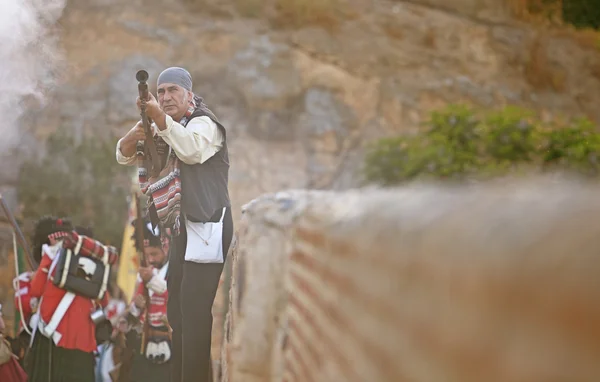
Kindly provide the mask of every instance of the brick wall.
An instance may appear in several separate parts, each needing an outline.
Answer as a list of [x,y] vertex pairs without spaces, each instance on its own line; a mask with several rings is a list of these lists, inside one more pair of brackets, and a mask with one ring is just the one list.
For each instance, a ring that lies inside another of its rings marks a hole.
[[336,192],[296,191],[264,196],[247,205],[238,232],[238,242],[231,255],[233,275],[221,357],[222,382],[288,381],[351,382],[377,381],[446,382],[600,381],[600,188],[543,179],[536,182],[509,182],[448,189],[420,185],[395,191]]

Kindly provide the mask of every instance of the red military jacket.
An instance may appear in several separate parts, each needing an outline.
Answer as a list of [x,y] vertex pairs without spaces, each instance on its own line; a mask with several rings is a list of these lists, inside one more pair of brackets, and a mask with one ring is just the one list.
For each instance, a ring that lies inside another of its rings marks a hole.
[[[168,292],[166,289],[166,275],[169,263],[167,262],[161,269],[154,269],[154,277],[146,284],[148,288],[150,300],[150,304],[148,314],[150,321],[150,326],[155,327],[165,326],[165,322],[162,318],[167,316],[167,310]],[[138,281],[136,285],[136,290],[133,297],[140,295],[144,296],[144,284],[138,273]],[[145,322],[146,313],[145,309],[140,313],[133,303],[132,301],[131,311],[139,317],[141,322]]]
[[[98,350],[95,335],[95,325],[90,317],[91,313],[97,309],[99,304],[105,308],[109,299],[108,291],[100,302],[95,301],[77,294],[57,327],[54,341],[57,346],[69,349],[75,349],[90,353]],[[52,279],[56,271],[52,269],[52,275],[47,276],[56,255],[55,247],[44,246],[42,259],[40,265],[33,278],[31,285],[31,296],[42,298],[37,309],[43,324],[49,323],[56,309],[67,292],[66,290],[59,288],[53,284]],[[43,335],[38,329],[35,335]]]

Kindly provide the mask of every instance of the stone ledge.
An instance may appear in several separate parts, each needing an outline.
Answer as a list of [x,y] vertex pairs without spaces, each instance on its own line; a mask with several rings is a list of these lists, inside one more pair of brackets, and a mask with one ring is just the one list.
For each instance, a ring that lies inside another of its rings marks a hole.
[[600,291],[600,225],[596,224],[600,211],[597,184],[538,179],[451,187],[415,185],[393,190],[356,190],[340,193],[326,191],[296,190],[264,195],[245,205],[237,244],[232,253],[233,275],[221,363],[223,381],[428,381],[495,382],[564,380],[583,381],[600,379],[599,349]]

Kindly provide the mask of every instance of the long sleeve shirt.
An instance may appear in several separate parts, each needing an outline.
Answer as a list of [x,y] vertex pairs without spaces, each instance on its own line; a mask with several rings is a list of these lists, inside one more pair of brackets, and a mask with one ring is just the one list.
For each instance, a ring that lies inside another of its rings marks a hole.
[[[195,117],[185,127],[172,119],[173,118],[166,114],[166,130],[159,130],[154,123],[152,124],[155,134],[163,138],[181,161],[189,165],[203,163],[210,158],[222,148],[224,138],[221,130],[217,127],[216,123],[206,116]],[[134,165],[136,162],[136,154],[129,157],[124,156],[121,151],[121,143],[122,139],[117,142],[116,155],[117,162],[123,165]]]

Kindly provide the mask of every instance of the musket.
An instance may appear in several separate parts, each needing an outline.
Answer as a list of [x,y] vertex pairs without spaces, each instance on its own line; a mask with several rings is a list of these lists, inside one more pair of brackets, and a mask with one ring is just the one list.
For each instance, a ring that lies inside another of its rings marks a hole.
[[[140,261],[140,266],[147,267],[147,264],[143,248],[144,248],[144,222],[142,219],[142,215],[140,203],[138,194],[136,192],[135,196],[136,208],[136,225],[135,229],[136,235],[136,240],[142,248],[141,253],[139,253]],[[150,298],[148,289],[144,284],[145,314],[145,318],[143,326],[140,353],[143,354],[145,353],[146,344],[145,343],[148,337],[149,327],[149,320]]]
[[138,90],[141,103],[141,117],[146,139],[145,138],[144,146],[148,150],[151,157],[152,167],[150,170],[151,177],[158,177],[161,170],[160,161],[153,136],[154,136],[151,125],[152,122],[146,114],[146,102],[149,98],[149,94],[147,81],[149,76],[146,70],[139,70],[136,74],[136,78],[138,82]]
[[[36,269],[38,265],[33,256],[31,252],[23,234],[16,220],[8,207],[1,194],[0,195],[0,204],[16,235],[16,237],[26,254],[26,259],[30,268],[32,271]],[[14,256],[17,256],[16,252]]]

